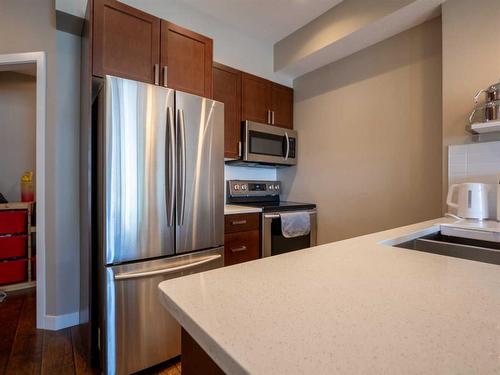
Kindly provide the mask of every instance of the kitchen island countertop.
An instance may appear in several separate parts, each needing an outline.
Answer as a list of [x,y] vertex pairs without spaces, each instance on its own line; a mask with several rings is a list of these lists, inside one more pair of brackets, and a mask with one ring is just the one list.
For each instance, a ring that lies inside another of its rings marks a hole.
[[166,281],[159,285],[162,302],[184,328],[227,374],[344,374],[367,373],[373,374],[430,373],[452,374],[459,373],[500,373],[500,266],[393,247],[389,244],[401,242],[438,230],[440,223],[451,223],[453,219],[442,218],[315,247]]

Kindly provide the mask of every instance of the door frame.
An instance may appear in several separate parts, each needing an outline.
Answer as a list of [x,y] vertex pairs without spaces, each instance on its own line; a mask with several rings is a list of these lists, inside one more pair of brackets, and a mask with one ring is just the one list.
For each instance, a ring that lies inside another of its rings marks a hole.
[[0,65],[36,64],[36,175],[36,201],[37,205],[36,242],[37,253],[36,270],[36,322],[37,328],[45,329],[47,320],[46,307],[46,242],[45,238],[46,228],[45,223],[46,207],[45,184],[45,143],[47,110],[46,106],[47,84],[47,76],[46,53],[42,51],[36,52],[5,54],[0,54]]

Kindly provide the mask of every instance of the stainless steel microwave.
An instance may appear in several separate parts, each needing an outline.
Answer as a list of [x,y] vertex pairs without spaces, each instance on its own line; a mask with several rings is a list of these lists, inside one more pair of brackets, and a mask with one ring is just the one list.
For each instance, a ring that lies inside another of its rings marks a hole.
[[244,121],[242,131],[242,160],[246,162],[273,165],[297,165],[297,132],[293,130],[265,124],[249,121]]

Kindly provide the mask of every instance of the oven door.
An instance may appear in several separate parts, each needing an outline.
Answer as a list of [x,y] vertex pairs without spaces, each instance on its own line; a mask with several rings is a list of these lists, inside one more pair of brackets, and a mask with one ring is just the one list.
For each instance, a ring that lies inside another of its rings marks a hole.
[[264,213],[262,216],[262,226],[263,230],[262,241],[262,257],[266,257],[311,247],[316,246],[317,240],[317,215],[316,210],[307,210],[310,216],[311,230],[308,235],[291,238],[287,238],[283,236],[281,228],[281,221],[280,214],[276,212],[270,213]]
[[264,163],[278,165],[293,165],[297,164],[297,132],[293,130],[258,123],[249,121],[245,121],[243,130],[244,136],[243,161]]

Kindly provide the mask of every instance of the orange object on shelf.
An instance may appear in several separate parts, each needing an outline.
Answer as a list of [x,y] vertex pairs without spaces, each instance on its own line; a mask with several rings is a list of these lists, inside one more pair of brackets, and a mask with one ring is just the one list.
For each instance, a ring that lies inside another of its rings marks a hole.
[[21,178],[21,201],[24,202],[30,202],[34,201],[34,191],[33,176],[33,172],[29,171],[30,172],[25,172],[25,173]]

